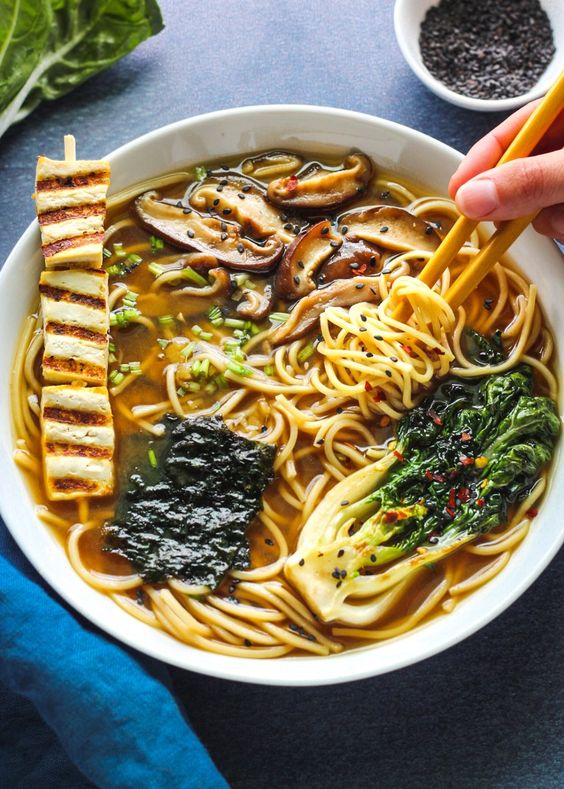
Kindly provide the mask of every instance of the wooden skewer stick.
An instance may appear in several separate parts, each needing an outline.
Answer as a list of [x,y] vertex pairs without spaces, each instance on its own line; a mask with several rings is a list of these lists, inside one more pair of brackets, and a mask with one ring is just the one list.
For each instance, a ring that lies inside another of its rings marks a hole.
[[[516,159],[528,156],[541,140],[564,107],[564,69],[557,80],[525,123],[499,160],[496,167]],[[484,248],[468,267],[472,271],[462,273],[465,278],[459,287],[454,291],[454,284],[449,290],[457,300],[457,307],[461,303],[460,296],[464,293],[468,294],[474,289],[516,238],[536,215],[532,215],[527,218],[506,223],[497,231]],[[479,223],[461,215],[420,273],[418,278],[432,288],[446,269],[455,259],[460,249]],[[404,321],[408,319],[412,308],[406,299],[397,307],[393,317],[398,320]],[[498,257],[491,258],[493,248]]]
[[65,161],[71,162],[72,161],[76,161],[76,141],[74,135],[68,134],[64,136],[64,155]]

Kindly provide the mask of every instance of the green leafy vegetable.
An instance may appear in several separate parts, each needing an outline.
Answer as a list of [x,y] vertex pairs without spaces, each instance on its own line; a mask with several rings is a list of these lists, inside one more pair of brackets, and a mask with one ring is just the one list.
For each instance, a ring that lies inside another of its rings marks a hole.
[[249,548],[245,532],[261,507],[261,497],[266,486],[273,478],[274,447],[246,439],[230,431],[219,416],[181,420],[169,415],[166,419],[166,435],[157,441],[141,435],[133,438],[129,453],[132,459],[119,464],[125,469],[115,518],[105,524],[106,548],[128,559],[145,580],[155,582],[171,577],[193,584],[215,588],[230,567],[248,565]]
[[[445,380],[433,394],[412,410],[398,424],[396,450],[381,463],[355,473],[334,488],[305,524],[296,553],[287,563],[287,573],[323,618],[360,622],[363,606],[344,603],[347,596],[363,590],[362,595],[381,593],[424,565],[443,558],[461,545],[507,521],[511,506],[525,499],[534,486],[543,467],[550,461],[561,424],[553,401],[546,397],[532,395],[532,369],[523,365],[511,371],[470,381],[453,377]],[[483,360],[500,362],[499,350],[478,335],[471,338]],[[382,566],[397,561],[383,573]]]
[[93,75],[117,61],[146,39],[162,30],[163,24],[157,0],[30,0],[3,0],[0,4],[0,136],[14,123],[24,119],[43,99],[54,99],[64,95]]

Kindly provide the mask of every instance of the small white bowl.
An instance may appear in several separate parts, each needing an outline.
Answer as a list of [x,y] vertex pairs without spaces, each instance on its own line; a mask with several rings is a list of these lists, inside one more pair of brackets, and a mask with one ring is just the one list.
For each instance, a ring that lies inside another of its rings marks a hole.
[[[14,443],[10,405],[10,382],[14,356],[24,318],[37,303],[39,274],[43,266],[38,226],[35,220],[22,235],[0,273],[0,512],[17,543],[44,579],[75,609],[112,636],[142,652],[179,667],[230,680],[277,685],[317,685],[344,682],[389,672],[437,654],[483,627],[517,599],[545,568],[564,540],[561,515],[564,510],[564,452],[558,451],[553,465],[552,479],[532,528],[501,573],[459,603],[452,613],[437,618],[399,637],[327,657],[292,657],[275,660],[255,660],[208,653],[183,643],[127,614],[108,597],[85,583],[74,571],[59,540],[37,517],[31,491],[12,458]],[[147,179],[221,157],[241,156],[252,151],[280,148],[337,156],[356,148],[371,156],[382,169],[426,185],[433,194],[446,194],[449,178],[462,160],[461,154],[438,141],[406,127],[376,117],[343,110],[310,106],[276,105],[225,110],[190,118],[155,130],[127,144],[110,154],[113,193]],[[528,228],[511,248],[515,261],[533,276],[546,315],[556,339],[555,360],[561,392],[564,366],[564,281],[561,256],[553,243]]]
[[431,74],[423,63],[419,46],[419,37],[421,24],[429,8],[438,4],[438,0],[396,0],[394,11],[394,25],[396,37],[402,54],[415,75],[435,94],[446,101],[464,108],[479,111],[507,111],[518,108],[543,95],[557,78],[564,63],[564,7],[563,0],[540,0],[540,4],[548,16],[552,27],[554,43],[556,51],[550,63],[535,86],[525,94],[505,99],[476,99],[453,91]]

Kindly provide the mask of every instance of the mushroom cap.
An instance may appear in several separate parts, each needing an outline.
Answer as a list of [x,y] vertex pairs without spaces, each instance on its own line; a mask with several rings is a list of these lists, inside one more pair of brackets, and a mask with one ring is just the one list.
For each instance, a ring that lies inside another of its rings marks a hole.
[[389,206],[374,206],[354,209],[339,216],[339,227],[348,226],[347,234],[349,238],[357,238],[397,252],[417,250],[434,251],[440,243],[440,239],[433,225],[416,216],[404,208]]
[[310,166],[300,173],[275,180],[270,183],[267,190],[267,196],[271,202],[282,207],[303,210],[333,209],[345,204],[356,197],[366,189],[372,175],[372,163],[364,153],[352,153],[345,158],[341,169],[328,171],[316,164]]
[[319,268],[335,251],[343,242],[342,236],[333,231],[330,220],[322,220],[301,233],[287,249],[276,272],[275,285],[276,294],[284,298],[291,299],[299,298],[314,290],[317,287],[313,278]]
[[150,191],[139,196],[135,202],[135,211],[143,226],[172,245],[180,249],[197,251],[213,255],[217,262],[230,269],[248,271],[268,271],[274,267],[284,250],[284,245],[277,235],[272,235],[263,243],[259,243],[242,235],[242,228],[237,224],[212,216],[206,216],[179,201],[160,200],[156,192]]

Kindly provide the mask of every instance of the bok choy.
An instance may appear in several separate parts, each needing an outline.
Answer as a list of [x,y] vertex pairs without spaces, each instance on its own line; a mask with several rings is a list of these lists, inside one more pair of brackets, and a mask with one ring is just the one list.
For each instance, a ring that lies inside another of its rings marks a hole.
[[157,33],[164,27],[157,0],[7,0],[0,4],[0,137],[14,123],[24,119],[43,99],[53,99],[62,96],[96,73],[109,66],[131,51],[144,40]]

